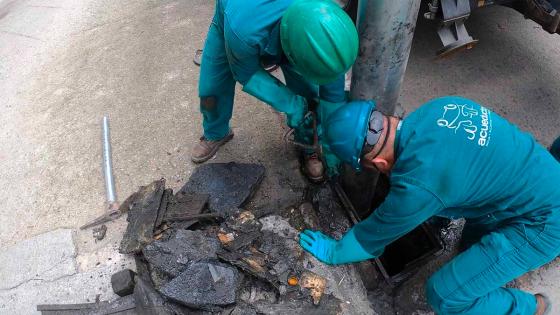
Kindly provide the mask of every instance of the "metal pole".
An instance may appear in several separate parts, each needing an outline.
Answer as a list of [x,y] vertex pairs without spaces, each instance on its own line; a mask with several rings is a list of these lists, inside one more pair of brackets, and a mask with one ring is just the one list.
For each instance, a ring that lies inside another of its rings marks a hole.
[[111,147],[110,140],[109,121],[107,116],[103,116],[103,168],[105,183],[107,204],[110,209],[116,205],[116,196],[114,180],[112,169]]
[[[359,55],[352,69],[352,80],[350,96],[351,100],[375,100],[378,110],[389,115],[394,115],[408,59],[420,4],[420,0],[359,0],[358,6],[357,21],[360,43]],[[353,217],[357,215],[361,219],[365,218],[380,202],[384,197],[381,192],[388,189],[388,183],[379,180],[380,188],[377,192],[379,173],[372,170],[367,170],[357,173],[346,164],[339,178],[339,182],[343,188],[346,198],[342,198],[345,208],[350,209]],[[366,288],[374,289],[378,286],[376,277],[371,277],[376,272],[371,263],[363,262],[359,269]]]
[[[352,79],[350,95],[351,100],[375,100],[376,108],[385,114],[390,115],[396,115],[397,103],[409,56],[420,3],[420,0],[359,0],[357,18],[357,25],[360,42],[360,47],[358,57],[352,69]],[[382,194],[375,195],[379,174],[372,170],[367,170],[357,173],[345,165],[340,178],[341,184],[360,217],[366,217],[378,202]]]
[[408,60],[420,4],[420,0],[359,0],[357,23],[360,41],[360,48],[358,58],[352,69],[351,99],[358,99],[362,100],[371,99],[375,100],[378,109],[389,116],[394,114]]
[[80,227],[83,230],[103,223],[112,221],[120,217],[124,213],[120,211],[116,196],[114,180],[112,169],[112,161],[110,137],[109,124],[108,116],[104,116],[102,122],[103,167],[103,169],[105,184],[107,209],[104,214]]

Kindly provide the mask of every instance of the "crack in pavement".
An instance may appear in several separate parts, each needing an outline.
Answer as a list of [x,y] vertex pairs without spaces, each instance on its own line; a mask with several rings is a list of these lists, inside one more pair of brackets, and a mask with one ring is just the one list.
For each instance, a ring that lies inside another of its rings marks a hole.
[[16,289],[21,286],[33,281],[38,281],[42,283],[50,283],[55,282],[62,279],[68,278],[74,276],[78,274],[77,270],[75,273],[63,275],[53,279],[48,279],[32,278],[25,281],[13,287],[5,289],[0,289],[0,292],[14,290],[12,289]]
[[0,33],[2,33],[15,36],[22,37],[39,41],[43,42],[43,40],[32,36],[19,33],[10,31],[0,30]]
[[[29,282],[34,281],[40,281],[48,283],[49,282],[53,282],[63,278],[75,275],[78,273],[77,266],[76,262],[74,261],[74,271],[70,274],[66,274],[53,279],[32,278],[23,280],[23,281],[11,287],[4,288],[0,288],[0,292],[3,291],[7,291],[15,289]],[[54,266],[40,273],[44,274],[58,267],[62,264],[68,262],[66,261],[70,260],[74,259],[75,260],[76,256],[74,256],[63,260],[59,262]]]

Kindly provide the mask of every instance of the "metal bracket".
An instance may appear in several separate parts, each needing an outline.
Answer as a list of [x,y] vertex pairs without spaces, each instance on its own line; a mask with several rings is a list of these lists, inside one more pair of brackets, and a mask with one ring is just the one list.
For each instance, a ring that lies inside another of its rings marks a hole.
[[441,6],[443,15],[443,19],[444,23],[448,23],[457,20],[466,20],[469,16],[471,11],[470,2],[469,0],[441,0]]
[[438,34],[444,47],[436,53],[438,57],[444,57],[463,49],[471,49],[479,41],[472,38],[469,34],[464,24],[465,20],[470,16],[471,9],[469,0],[441,0],[441,5],[443,16],[443,21],[438,30]]
[[442,43],[444,47],[437,52],[437,56],[441,58],[446,57],[458,51],[465,49],[471,49],[478,43],[478,39],[473,39],[468,33],[464,24],[464,20],[457,20],[448,25],[442,25],[438,30],[438,34]]

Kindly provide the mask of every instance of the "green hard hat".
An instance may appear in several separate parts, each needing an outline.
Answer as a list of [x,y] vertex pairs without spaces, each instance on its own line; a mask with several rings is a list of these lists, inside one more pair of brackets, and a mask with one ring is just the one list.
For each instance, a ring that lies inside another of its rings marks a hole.
[[325,84],[333,81],[340,75],[345,73],[352,65],[357,57],[358,49],[358,36],[355,25],[347,14],[336,4],[329,0],[295,0],[285,12],[281,20],[280,31],[281,45],[289,61],[299,73],[307,79],[317,84]]

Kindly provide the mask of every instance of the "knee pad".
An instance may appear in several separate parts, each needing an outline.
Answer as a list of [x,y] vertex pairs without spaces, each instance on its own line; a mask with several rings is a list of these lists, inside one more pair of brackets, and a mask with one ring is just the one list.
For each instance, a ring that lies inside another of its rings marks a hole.
[[215,96],[201,96],[200,99],[200,108],[206,111],[213,111],[215,110],[217,101]]

